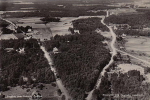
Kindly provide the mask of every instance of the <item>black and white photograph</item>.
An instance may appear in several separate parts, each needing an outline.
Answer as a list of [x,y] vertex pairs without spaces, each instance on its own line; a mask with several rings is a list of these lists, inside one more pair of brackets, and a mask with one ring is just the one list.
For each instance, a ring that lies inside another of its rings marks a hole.
[[150,0],[0,0],[0,100],[150,100]]

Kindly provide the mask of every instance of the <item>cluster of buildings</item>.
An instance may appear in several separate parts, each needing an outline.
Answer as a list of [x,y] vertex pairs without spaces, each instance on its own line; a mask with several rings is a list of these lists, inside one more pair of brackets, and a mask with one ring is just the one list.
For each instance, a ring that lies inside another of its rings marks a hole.
[[[15,39],[19,39],[23,38],[27,40],[33,37],[31,36],[34,34],[38,35],[36,34],[40,34],[39,31],[35,31],[37,30],[33,31],[32,27],[28,26],[28,29],[26,33],[19,28],[21,27],[17,27],[17,29],[14,25],[10,24],[10,25],[6,27],[8,29],[13,31],[13,33],[7,34],[3,34],[2,30],[1,32],[0,30],[0,40],[4,39],[2,40]],[[18,32],[18,30],[21,30],[23,32]]]

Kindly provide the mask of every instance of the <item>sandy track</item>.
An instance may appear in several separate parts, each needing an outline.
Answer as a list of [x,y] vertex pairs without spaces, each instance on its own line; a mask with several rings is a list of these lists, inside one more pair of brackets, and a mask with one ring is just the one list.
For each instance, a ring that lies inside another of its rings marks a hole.
[[[72,97],[69,96],[69,94],[67,90],[64,86],[60,78],[57,78],[56,74],[57,75],[56,69],[54,68],[50,65],[50,67],[54,74],[56,79],[56,83],[57,83],[59,89],[61,90],[62,94],[64,94],[66,96],[66,100],[67,100]],[[52,60],[49,54],[45,49],[46,48],[42,46],[40,47],[41,49],[44,53],[45,58],[48,60],[49,64],[52,63]]]

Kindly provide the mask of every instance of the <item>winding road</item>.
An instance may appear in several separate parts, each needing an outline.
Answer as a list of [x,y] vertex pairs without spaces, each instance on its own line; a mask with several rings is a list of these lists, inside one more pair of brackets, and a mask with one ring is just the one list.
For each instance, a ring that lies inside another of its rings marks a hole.
[[119,50],[116,48],[115,49],[116,35],[114,32],[112,28],[112,26],[108,26],[108,25],[104,23],[104,21],[106,17],[104,17],[106,16],[102,17],[101,23],[106,26],[108,27],[112,37],[111,45],[112,53],[111,59],[107,65],[103,68],[102,72],[101,72],[96,84],[94,89],[90,92],[89,93],[86,99],[87,100],[92,100],[92,95],[95,89],[98,89],[101,83],[101,77],[104,76],[104,72],[105,73],[107,68],[109,68],[109,67],[113,62],[114,61],[113,58],[117,53],[118,52],[124,53],[125,54],[129,56],[142,62],[146,64],[150,65],[150,62],[143,60],[132,55],[123,51]]
[[109,68],[109,67],[113,62],[114,61],[113,58],[117,53],[116,49],[114,45],[116,41],[116,35],[113,31],[112,27],[111,26],[107,26],[104,22],[105,18],[105,16],[103,16],[101,22],[102,24],[108,27],[110,32],[112,36],[111,46],[112,50],[112,54],[111,59],[107,65],[105,66],[100,74],[99,79],[98,79],[94,89],[90,92],[86,99],[87,100],[92,100],[92,95],[94,90],[99,88],[101,81],[101,77],[104,76],[104,72],[105,73],[107,68]]
[[[67,100],[71,98],[69,95],[68,91],[67,91],[62,82],[60,78],[57,78],[57,74],[56,69],[52,67],[51,62],[52,64],[52,60],[49,54],[46,50],[45,47],[41,46],[40,47],[41,49],[44,53],[45,58],[48,60],[50,67],[53,72],[55,76],[57,85],[60,90],[61,90],[63,96],[64,94],[66,98],[66,100]],[[4,19],[1,17],[0,18],[0,19],[5,21],[9,23],[15,27],[15,28],[19,27],[16,25],[12,22],[8,20]],[[24,32],[23,31],[23,33],[24,33]],[[40,45],[40,44],[39,43],[39,45]]]
[[[112,36],[112,40],[110,44],[111,49],[112,51],[111,55],[111,59],[107,65],[105,66],[100,74],[94,89],[91,91],[89,93],[86,99],[87,100],[92,100],[92,95],[94,90],[99,88],[99,87],[101,83],[101,77],[104,76],[104,72],[105,73],[107,68],[109,68],[109,67],[113,62],[114,61],[113,58],[117,53],[118,52],[120,52],[130,56],[131,57],[135,58],[136,59],[149,65],[150,65],[150,62],[148,62],[139,58],[136,57],[130,54],[120,50],[116,49],[115,46],[116,39],[116,35],[113,31],[112,27],[105,24],[104,21],[106,17],[105,16],[101,16],[102,20],[101,18],[101,23],[107,27],[109,28],[110,33]],[[52,64],[52,60],[49,54],[45,49],[46,48],[42,46],[40,47],[41,49],[44,53],[45,58],[47,59],[50,65],[51,70],[53,71],[56,78],[56,82],[58,86],[58,87],[62,92],[63,95],[65,95],[66,99],[67,100],[71,98],[69,95],[68,91],[67,90],[64,86],[61,80],[62,79],[57,78],[56,75],[57,74],[56,69],[52,67],[51,62]],[[16,29],[17,27],[17,25],[16,25],[12,22],[8,20],[4,19],[0,17],[0,19],[4,20],[8,22],[14,26]]]

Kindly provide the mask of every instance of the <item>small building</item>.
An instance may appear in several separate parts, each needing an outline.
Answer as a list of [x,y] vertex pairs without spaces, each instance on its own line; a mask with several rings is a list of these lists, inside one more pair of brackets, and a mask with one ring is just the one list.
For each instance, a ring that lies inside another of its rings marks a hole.
[[27,32],[32,32],[32,29],[30,27]]
[[122,36],[122,38],[126,38],[127,35],[123,33]]
[[28,78],[24,76],[22,76],[24,82],[27,82],[28,80]]
[[9,52],[13,51],[15,49],[11,48],[5,48],[6,51]]
[[23,38],[26,40],[28,40],[32,38],[32,35],[27,35]]
[[74,30],[74,33],[80,34],[79,30]]
[[54,49],[53,47],[53,53],[55,54],[59,53],[58,50],[59,49],[55,47]]
[[98,33],[102,31],[98,28],[94,31]]
[[24,54],[25,52],[24,48],[19,48],[18,52],[21,54]]
[[41,97],[42,99],[42,96],[39,92],[35,91],[32,93],[32,100],[36,99],[39,100]]

